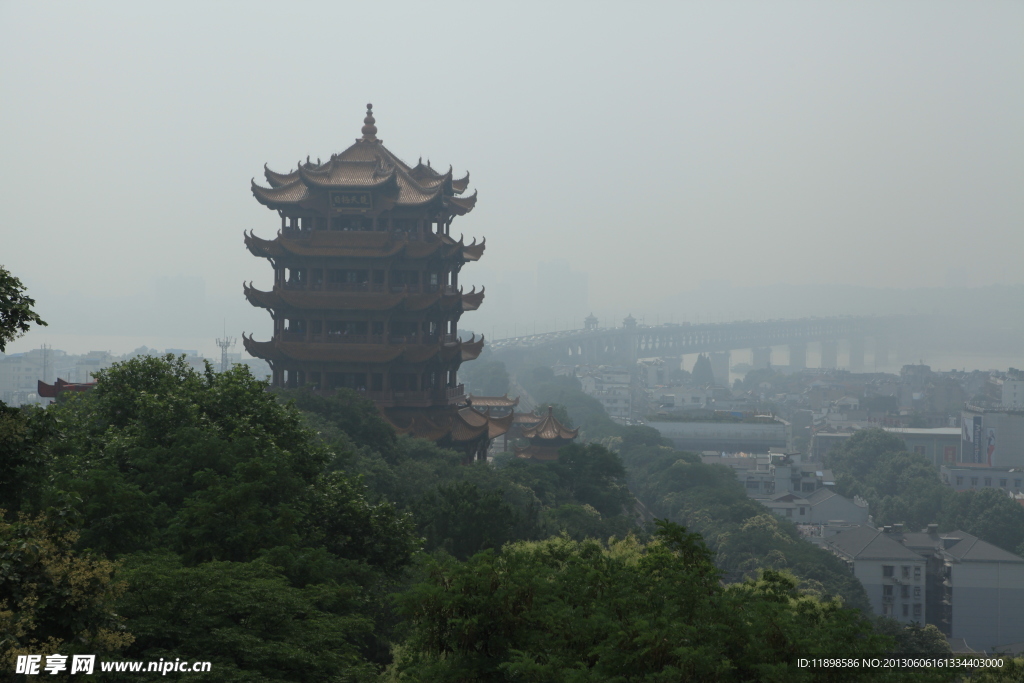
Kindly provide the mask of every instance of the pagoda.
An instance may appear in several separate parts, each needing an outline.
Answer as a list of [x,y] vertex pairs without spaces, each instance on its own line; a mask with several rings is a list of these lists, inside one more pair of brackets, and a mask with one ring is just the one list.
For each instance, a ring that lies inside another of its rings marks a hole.
[[[325,392],[348,387],[373,400],[399,430],[419,436],[458,432],[461,423],[456,405],[465,402],[464,389],[456,377],[461,362],[477,358],[483,347],[483,337],[463,340],[457,336],[457,323],[464,312],[478,309],[485,291],[465,291],[458,282],[462,266],[481,258],[486,244],[451,237],[453,218],[469,213],[476,205],[477,193],[465,196],[470,176],[454,179],[451,168],[442,173],[421,161],[411,167],[387,149],[377,135],[372,106],[368,104],[361,135],[351,147],[322,162],[306,160],[289,173],[277,173],[264,166],[267,188],[252,181],[252,193],[260,203],[279,214],[281,222],[276,238],[267,241],[247,232],[244,243],[252,254],[268,259],[274,271],[273,289],[264,292],[246,284],[243,292],[252,305],[267,309],[273,321],[273,337],[263,343],[242,335],[247,352],[270,363],[273,387],[304,387]],[[475,409],[464,417],[479,422]],[[490,431],[475,426],[476,438]]]
[[536,416],[536,422],[530,426],[523,428],[521,433],[522,437],[528,439],[530,444],[523,448],[515,448],[516,457],[547,461],[557,460],[559,449],[572,443],[577,437],[579,433],[579,428],[570,429],[563,425],[553,414],[553,407],[549,405],[546,416]]

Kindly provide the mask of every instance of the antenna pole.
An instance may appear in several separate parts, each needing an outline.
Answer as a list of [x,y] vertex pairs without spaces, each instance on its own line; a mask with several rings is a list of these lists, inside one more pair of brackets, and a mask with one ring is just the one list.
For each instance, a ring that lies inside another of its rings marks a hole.
[[226,336],[215,341],[221,350],[221,355],[220,372],[226,372],[229,367],[228,351],[235,345],[236,338]]

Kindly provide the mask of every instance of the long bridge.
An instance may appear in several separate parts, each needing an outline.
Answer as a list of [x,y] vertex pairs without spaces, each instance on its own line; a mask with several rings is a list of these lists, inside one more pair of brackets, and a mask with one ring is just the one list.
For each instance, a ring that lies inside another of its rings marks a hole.
[[808,343],[820,343],[822,367],[838,367],[838,349],[840,340],[847,340],[849,351],[849,369],[863,370],[867,339],[871,341],[876,366],[885,365],[893,340],[905,330],[913,316],[845,316],[840,317],[697,324],[665,324],[657,326],[638,325],[632,318],[627,318],[621,327],[599,328],[595,321],[586,329],[563,331],[501,339],[490,343],[491,350],[508,357],[521,356],[550,363],[593,364],[632,364],[641,358],[681,356],[685,354],[723,352],[752,348],[755,367],[767,366],[771,360],[771,347],[788,346],[790,367],[805,368]]

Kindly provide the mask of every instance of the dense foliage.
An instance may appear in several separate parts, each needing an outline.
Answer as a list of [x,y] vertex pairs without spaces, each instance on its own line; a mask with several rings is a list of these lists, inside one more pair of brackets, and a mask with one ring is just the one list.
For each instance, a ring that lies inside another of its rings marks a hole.
[[711,554],[699,537],[672,523],[660,523],[656,541],[644,545],[630,538],[604,546],[594,541],[576,542],[564,537],[507,546],[500,555],[484,552],[465,562],[427,561],[428,578],[397,598],[402,612],[413,624],[412,636],[397,652],[386,678],[395,681],[819,681],[886,680],[892,677],[883,669],[814,670],[798,668],[796,658],[832,656],[841,642],[846,656],[855,657],[888,651],[894,640],[875,633],[868,619],[836,602],[822,602],[796,593],[794,581],[785,574],[767,570],[758,580],[723,587]]
[[[540,368],[525,383],[591,439],[563,449],[557,461],[536,462],[501,456],[491,463],[462,464],[460,455],[420,440],[397,436],[372,405],[351,391],[329,397],[301,391],[269,392],[241,366],[225,373],[192,371],[180,358],[134,358],[103,373],[91,393],[70,396],[44,411],[0,407],[0,497],[10,512],[0,526],[0,656],[65,649],[142,660],[173,658],[213,661],[214,672],[190,680],[295,682],[387,679],[398,680],[828,680],[828,674],[795,668],[795,657],[832,654],[838,641],[852,654],[899,651],[930,644],[934,634],[875,624],[850,608],[864,602],[858,587],[830,556],[797,539],[793,528],[745,498],[731,473],[669,448],[653,428],[618,426],[570,379]],[[653,514],[687,524],[661,523],[656,540],[637,521]]]
[[993,489],[957,492],[942,482],[936,469],[924,456],[906,452],[903,441],[896,435],[878,429],[859,431],[829,453],[828,463],[836,475],[837,492],[846,496],[860,495],[867,500],[877,525],[904,523],[907,530],[919,531],[931,523],[937,523],[941,531],[963,530],[1010,552],[1024,551],[1024,509],[1002,491]]
[[[139,357],[102,372],[94,391],[70,397],[40,414],[6,412],[5,443],[12,447],[12,480],[23,494],[17,509],[53,516],[47,510],[64,509],[76,528],[75,545],[64,553],[100,554],[121,564],[119,578],[131,588],[112,604],[127,622],[126,658],[153,659],[172,652],[176,657],[214,661],[215,671],[208,680],[344,680],[372,675],[375,661],[387,657],[388,591],[419,545],[412,520],[384,500],[368,500],[363,484],[329,468],[334,454],[305,425],[299,410],[280,402],[241,365],[226,373],[195,372],[182,359]],[[72,630],[80,640],[96,630],[83,625]],[[54,630],[49,617],[36,628]]]
[[21,281],[0,264],[0,352],[3,352],[8,344],[28,331],[33,324],[43,326],[47,325],[34,310],[35,300],[27,296],[25,288]]

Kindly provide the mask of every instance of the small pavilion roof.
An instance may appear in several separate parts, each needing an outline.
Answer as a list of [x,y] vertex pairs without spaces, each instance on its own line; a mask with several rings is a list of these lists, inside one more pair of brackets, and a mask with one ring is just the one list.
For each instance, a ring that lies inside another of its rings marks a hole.
[[523,429],[522,433],[523,437],[533,440],[538,439],[543,441],[564,440],[570,440],[575,439],[578,435],[579,429],[570,429],[561,424],[553,415],[553,407],[549,406],[547,415],[537,424]]

